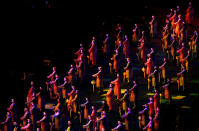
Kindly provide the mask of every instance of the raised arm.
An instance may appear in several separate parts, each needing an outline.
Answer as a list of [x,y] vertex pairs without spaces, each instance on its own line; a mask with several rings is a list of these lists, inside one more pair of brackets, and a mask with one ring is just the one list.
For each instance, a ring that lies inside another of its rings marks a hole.
[[56,72],[57,71],[53,71],[53,73],[52,73],[46,77],[48,78],[48,79],[52,77]]
[[90,121],[85,125],[83,125],[83,128],[89,128],[90,124],[91,124],[92,120],[88,120]]

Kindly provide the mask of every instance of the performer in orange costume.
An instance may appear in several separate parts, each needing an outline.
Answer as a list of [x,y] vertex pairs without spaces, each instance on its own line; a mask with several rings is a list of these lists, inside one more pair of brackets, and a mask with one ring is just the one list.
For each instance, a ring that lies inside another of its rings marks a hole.
[[46,112],[43,112],[43,117],[38,121],[36,122],[39,124],[41,124],[41,131],[47,131],[48,130],[47,125],[47,116]]
[[76,94],[75,91],[76,93],[75,86],[72,86],[72,91],[69,93],[68,94],[69,98],[68,103],[68,109],[70,112],[70,116],[73,111],[74,113],[73,106],[73,101],[72,101],[75,97]]
[[102,111],[101,116],[97,121],[98,122],[100,122],[99,131],[103,131],[107,128],[105,128],[106,120],[106,112],[104,111]]
[[95,37],[94,36],[89,49],[88,51],[89,53],[89,58],[92,63],[92,65],[96,65],[97,59],[97,45],[95,41]]
[[167,101],[168,99],[169,104],[170,103],[172,99],[171,95],[170,86],[170,80],[168,77],[167,82],[168,83],[162,86],[162,87],[164,90],[164,96]]
[[87,101],[79,106],[84,107],[84,119],[88,119],[88,107],[87,107],[89,100],[88,102],[88,98],[85,98],[86,100]]
[[184,43],[182,43],[182,47],[178,50],[177,49],[177,53],[181,56],[179,56],[179,61],[182,62],[184,58],[185,52],[185,48]]
[[153,118],[154,125],[154,129],[155,131],[159,131],[159,109],[160,111],[159,107],[157,107],[154,119]]
[[129,84],[133,71],[132,72],[132,67],[131,64],[132,66],[130,59],[131,58],[127,58],[127,64],[124,68],[125,72],[125,77],[127,80]]
[[151,118],[154,114],[154,104],[153,99],[154,98],[150,97],[150,102],[148,103],[147,104],[149,108],[149,116],[151,116]]
[[131,110],[128,106],[128,110],[127,113],[126,113],[122,116],[120,117],[125,119],[125,130],[127,131],[131,131],[131,127],[130,129],[131,126],[130,121],[131,117],[130,119],[131,115]]
[[146,55],[148,56],[147,61],[145,64],[146,68],[146,74],[149,76],[150,75],[152,70],[153,62],[151,58],[151,55],[150,54]]
[[112,107],[113,105],[114,92],[113,89],[112,84],[109,85],[110,88],[106,95],[106,99],[108,107],[109,107],[109,111],[110,111],[114,108]]
[[12,131],[13,129],[12,130],[13,126],[12,119],[10,112],[7,112],[6,116],[6,120],[3,122],[0,123],[5,126],[4,127],[4,129],[3,127],[4,131]]
[[151,116],[149,116],[149,122],[143,129],[143,130],[152,131],[153,131],[153,120]]
[[159,94],[157,90],[155,90],[155,93],[153,97],[154,101],[154,110],[156,115],[157,109],[159,106],[159,102],[160,98],[159,100]]
[[21,130],[32,131],[32,127],[30,119],[27,119],[27,124],[25,126],[21,127]]
[[23,121],[23,126],[27,125],[26,124],[26,120],[30,118],[30,113],[28,109],[29,108],[24,108],[24,115],[19,119]]
[[166,79],[166,66],[167,62],[165,57],[164,59],[164,63],[159,67],[160,72],[159,70],[159,82],[161,81],[161,77],[165,83]]
[[187,10],[186,11],[186,15],[185,16],[186,18],[185,19],[187,24],[191,24],[194,18],[194,8],[193,10],[192,4],[193,3],[189,2],[189,6]]
[[117,98],[119,101],[121,94],[121,90],[120,83],[119,74],[117,74],[117,78],[113,81],[110,83],[115,85],[114,90],[114,95],[118,97]]
[[134,43],[138,41],[140,31],[139,33],[139,30],[137,24],[135,24],[135,28],[133,29],[132,42],[134,42]]
[[89,114],[88,119],[88,124],[87,122],[84,126],[83,124],[83,128],[86,128],[86,131],[95,131],[95,129],[93,129],[93,122],[91,116]]
[[93,124],[93,130],[95,131],[96,130],[96,126],[97,122],[96,124],[97,120],[97,113],[94,107],[95,106],[90,107],[92,108],[91,116],[90,114]]
[[[32,82],[31,80],[31,86],[28,92],[27,98],[27,102],[31,101],[33,97],[33,93],[34,95],[36,91],[34,84],[33,80]],[[29,103],[27,106],[29,107]]]
[[155,38],[157,34],[157,21],[156,21],[154,16],[152,16],[152,20],[149,22],[150,26],[150,34],[151,38]]
[[140,60],[141,59],[144,63],[145,59],[144,52],[145,51],[145,47],[144,40],[139,41],[141,42],[139,47],[138,48],[139,51],[137,55],[138,56],[138,60]]
[[136,104],[136,94],[137,96],[136,92],[137,88],[136,90],[137,86],[137,84],[134,80],[133,82],[134,84],[132,88],[130,90],[129,88],[130,96],[130,102],[134,104],[135,107]]
[[125,41],[123,43],[123,51],[125,58],[125,59],[129,57],[130,53],[130,45],[127,35],[125,35]]
[[96,77],[96,87],[101,91],[99,92],[103,92],[103,80],[102,71],[102,67],[98,67],[98,71],[99,70],[96,74],[92,75],[92,77]]
[[116,48],[114,56],[110,59],[113,60],[113,68],[116,73],[119,71],[119,57],[118,50]]

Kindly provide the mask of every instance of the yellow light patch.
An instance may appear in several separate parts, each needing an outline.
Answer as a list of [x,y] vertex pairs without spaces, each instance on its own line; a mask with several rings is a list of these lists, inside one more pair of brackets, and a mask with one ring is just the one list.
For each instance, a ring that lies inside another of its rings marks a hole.
[[191,107],[189,106],[181,106],[182,109],[191,109]]
[[172,96],[172,99],[176,100],[180,100],[185,98],[187,96]]
[[154,96],[156,94],[154,93],[148,93],[145,95],[150,96]]

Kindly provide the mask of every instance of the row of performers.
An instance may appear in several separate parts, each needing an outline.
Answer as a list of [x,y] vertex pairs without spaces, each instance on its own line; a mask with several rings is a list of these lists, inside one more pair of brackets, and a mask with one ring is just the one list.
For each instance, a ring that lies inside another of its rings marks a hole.
[[[29,131],[31,130],[35,130],[39,131],[40,130],[44,131],[49,130],[58,130],[65,129],[69,131],[73,129],[78,129],[72,126],[76,119],[83,130],[84,129],[88,131],[93,130],[98,130],[102,131],[110,128],[109,124],[113,121],[110,119],[110,114],[113,113],[119,114],[118,121],[118,125],[111,130],[122,130],[123,127],[125,130],[139,129],[143,129],[152,130],[152,129],[159,130],[159,107],[162,98],[159,92],[155,89],[155,96],[151,97],[149,103],[143,105],[143,110],[138,112],[136,106],[137,96],[136,92],[137,84],[134,80],[134,84],[132,88],[128,90],[126,89],[125,93],[118,99],[118,95],[111,83],[109,87],[110,88],[106,95],[106,101],[102,101],[100,108],[96,111],[94,106],[92,106],[87,97],[84,103],[80,104],[80,97],[77,91],[73,85],[71,91],[67,95],[67,99],[58,99],[57,104],[54,109],[54,114],[50,116],[48,114],[45,110],[40,111],[39,106],[35,100],[39,100],[33,97],[30,103],[26,103],[27,107],[24,110],[24,116],[20,117],[20,121],[17,120],[17,115],[18,117],[15,101],[14,99],[11,100],[11,104],[8,109],[8,110],[5,122],[0,123],[4,125],[4,130],[25,130]],[[169,103],[171,100],[170,89],[170,82],[169,79],[167,83],[161,87],[164,89],[164,93],[165,99],[168,99]],[[115,95],[118,100],[119,104],[114,100]],[[135,113],[140,117],[134,117]],[[64,124],[63,120],[64,122],[68,121],[68,124]],[[122,121],[126,124],[123,126]],[[112,128],[113,126],[116,124],[112,124]],[[136,127],[132,127],[133,124]],[[90,109],[91,106],[91,111],[89,111]]]

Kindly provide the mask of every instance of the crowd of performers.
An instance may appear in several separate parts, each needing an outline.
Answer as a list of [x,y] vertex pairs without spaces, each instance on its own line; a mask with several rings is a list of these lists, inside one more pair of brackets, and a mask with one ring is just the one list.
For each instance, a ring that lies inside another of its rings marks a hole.
[[[145,130],[149,131],[154,130],[159,130],[159,123],[160,107],[162,98],[165,98],[170,104],[172,101],[170,85],[171,81],[167,74],[168,70],[167,66],[169,61],[175,61],[180,70],[177,74],[173,75],[177,77],[177,89],[183,91],[187,89],[185,76],[189,71],[189,63],[191,59],[197,57],[198,34],[197,31],[192,32],[193,36],[188,37],[186,27],[193,23],[194,11],[190,2],[183,21],[183,19],[179,5],[176,9],[171,9],[165,20],[166,25],[163,29],[161,38],[162,42],[162,51],[166,54],[164,58],[158,58],[162,59],[159,65],[157,63],[156,51],[152,48],[147,48],[146,43],[150,46],[148,39],[159,39],[157,31],[157,19],[154,15],[148,25],[150,38],[146,38],[146,34],[145,31],[141,31],[139,26],[136,23],[131,33],[132,37],[128,37],[123,30],[123,26],[118,24],[111,38],[110,34],[106,34],[106,37],[102,43],[103,61],[103,65],[99,67],[99,45],[97,45],[96,39],[94,36],[87,52],[82,43],[80,44],[80,48],[76,53],[75,65],[71,64],[70,69],[62,79],[56,71],[56,67],[52,67],[52,72],[47,75],[46,85],[42,87],[35,87],[33,80],[30,84],[30,87],[25,105],[23,116],[18,116],[17,111],[17,107],[14,99],[11,100],[11,104],[7,109],[6,119],[1,124],[1,130],[7,131],[28,130],[26,131],[35,130],[40,131],[55,130],[57,131],[62,130],[71,131],[76,130],[97,131],[95,130],[103,131],[107,130],[118,131],[124,130],[128,131],[137,130]],[[104,97],[106,98],[98,106],[92,105],[90,98],[81,96],[78,89],[88,76],[88,71],[89,67],[93,69],[97,72],[88,77],[91,84],[91,91],[96,94],[101,94],[106,93]],[[147,103],[139,105],[138,94],[139,82],[135,80],[133,63],[137,60],[142,66],[140,72],[140,76],[147,81],[146,91],[154,93],[154,96],[150,97]],[[46,99],[56,100],[56,105],[53,110],[53,112],[47,112],[45,109]],[[103,76],[107,74],[111,74],[112,80],[105,84]],[[123,95],[121,92],[121,84],[127,83]],[[132,52],[132,45],[136,46],[137,52]],[[104,91],[106,85],[108,85],[108,92]],[[134,53],[137,58],[132,58],[132,53]],[[113,120],[114,116],[118,119]]]

